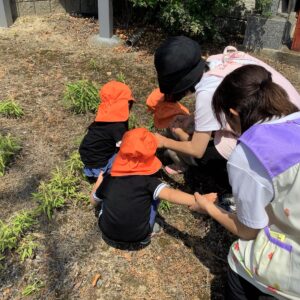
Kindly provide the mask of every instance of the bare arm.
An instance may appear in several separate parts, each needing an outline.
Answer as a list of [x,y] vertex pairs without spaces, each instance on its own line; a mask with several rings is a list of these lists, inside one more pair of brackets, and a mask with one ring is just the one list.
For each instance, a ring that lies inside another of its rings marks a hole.
[[[160,191],[159,195],[158,195],[160,199],[163,199],[176,204],[185,205],[190,207],[191,206],[197,205],[194,195],[189,194],[176,189],[165,187]],[[217,193],[212,193],[208,194],[201,196],[204,197],[209,201],[215,201],[217,197]]]
[[166,148],[179,152],[190,155],[197,158],[202,158],[206,150],[209,141],[211,136],[211,131],[207,131],[209,132],[194,132],[193,136],[191,141],[177,141],[164,137],[159,134],[155,134],[158,142],[158,147],[161,148]]
[[230,213],[217,206],[213,203],[209,201],[198,193],[195,193],[195,199],[199,206],[199,211],[203,213],[207,213],[209,215],[227,229],[227,230],[241,238],[247,240],[251,240],[255,239],[260,229],[253,229],[246,226],[239,221],[236,214]]
[[97,205],[97,201],[95,200],[94,195],[96,192],[101,183],[102,183],[103,179],[103,175],[102,171],[99,175],[97,180],[93,187],[92,191],[90,195],[90,203],[94,206],[96,206]]

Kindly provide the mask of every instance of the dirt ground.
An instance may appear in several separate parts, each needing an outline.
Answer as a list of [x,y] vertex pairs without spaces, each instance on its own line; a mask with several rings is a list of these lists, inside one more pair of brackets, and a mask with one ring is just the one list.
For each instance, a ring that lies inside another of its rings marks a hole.
[[[89,37],[98,33],[98,23],[91,19],[83,19],[62,15],[19,18],[10,29],[0,29],[0,99],[12,98],[23,107],[25,114],[23,118],[17,120],[0,117],[0,133],[11,133],[22,141],[22,150],[5,175],[0,181],[0,219],[5,222],[15,213],[35,206],[31,193],[36,191],[40,182],[49,178],[53,169],[58,166],[77,148],[86,128],[93,119],[93,114],[76,115],[66,109],[61,102],[66,83],[82,79],[93,80],[99,87],[122,72],[139,102],[135,105],[134,110],[141,126],[147,124],[149,116],[145,112],[145,97],[156,85],[155,71],[153,65],[153,52],[162,38],[161,34],[145,33],[137,49],[130,49],[123,46],[111,49],[92,46],[88,41]],[[52,220],[41,219],[38,225],[34,227],[33,234],[38,238],[39,246],[33,259],[28,259],[21,265],[15,252],[10,253],[0,274],[0,299],[23,299],[22,289],[35,278],[43,282],[43,289],[25,298],[29,299],[223,299],[224,284],[226,276],[226,255],[233,237],[226,233],[219,225],[207,218],[191,213],[186,209],[174,206],[169,213],[163,213],[164,221],[164,232],[155,238],[149,246],[139,251],[123,251],[110,247],[102,240],[92,208],[86,205],[70,205],[56,212]],[[281,72],[300,90],[299,71],[294,67],[278,63],[264,57],[263,59]],[[99,273],[100,278],[96,286],[92,285],[93,278]]]

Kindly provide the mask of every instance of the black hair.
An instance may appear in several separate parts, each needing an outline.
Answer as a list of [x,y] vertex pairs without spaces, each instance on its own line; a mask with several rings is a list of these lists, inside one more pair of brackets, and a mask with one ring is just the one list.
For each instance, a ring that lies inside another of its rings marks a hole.
[[230,113],[230,108],[236,110],[239,114],[242,133],[256,123],[270,119],[274,116],[280,117],[299,111],[295,105],[289,101],[289,97],[284,89],[272,81],[272,74],[263,67],[256,65],[247,65],[237,69],[228,75],[227,75],[214,93],[212,104],[216,117],[221,124],[222,122],[223,113],[230,126],[234,129],[236,128],[235,122],[236,118]]

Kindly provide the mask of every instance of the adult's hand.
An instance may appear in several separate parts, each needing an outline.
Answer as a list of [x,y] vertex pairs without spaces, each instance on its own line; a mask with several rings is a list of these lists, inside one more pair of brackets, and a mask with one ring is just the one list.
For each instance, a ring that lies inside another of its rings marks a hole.
[[165,142],[167,138],[158,133],[154,133],[155,136],[157,141],[158,147],[159,148],[164,148],[165,146]]
[[217,194],[216,193],[212,193],[203,195],[200,195],[197,191],[195,194],[194,192],[195,201],[195,205],[191,206],[190,209],[194,211],[201,212],[199,213],[207,214],[207,209],[208,205],[210,205],[216,202],[217,198]]

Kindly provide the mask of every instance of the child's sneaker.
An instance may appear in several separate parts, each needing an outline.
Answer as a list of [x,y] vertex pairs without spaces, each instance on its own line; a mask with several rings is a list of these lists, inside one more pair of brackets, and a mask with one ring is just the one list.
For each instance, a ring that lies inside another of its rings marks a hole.
[[170,175],[175,175],[184,173],[186,170],[185,168],[177,166],[178,165],[173,164],[171,165],[165,166],[165,171]]
[[217,203],[218,203],[218,207],[219,206],[225,210],[229,212],[234,213],[236,212],[236,205],[235,200],[232,194],[225,194],[221,196],[220,196]]

